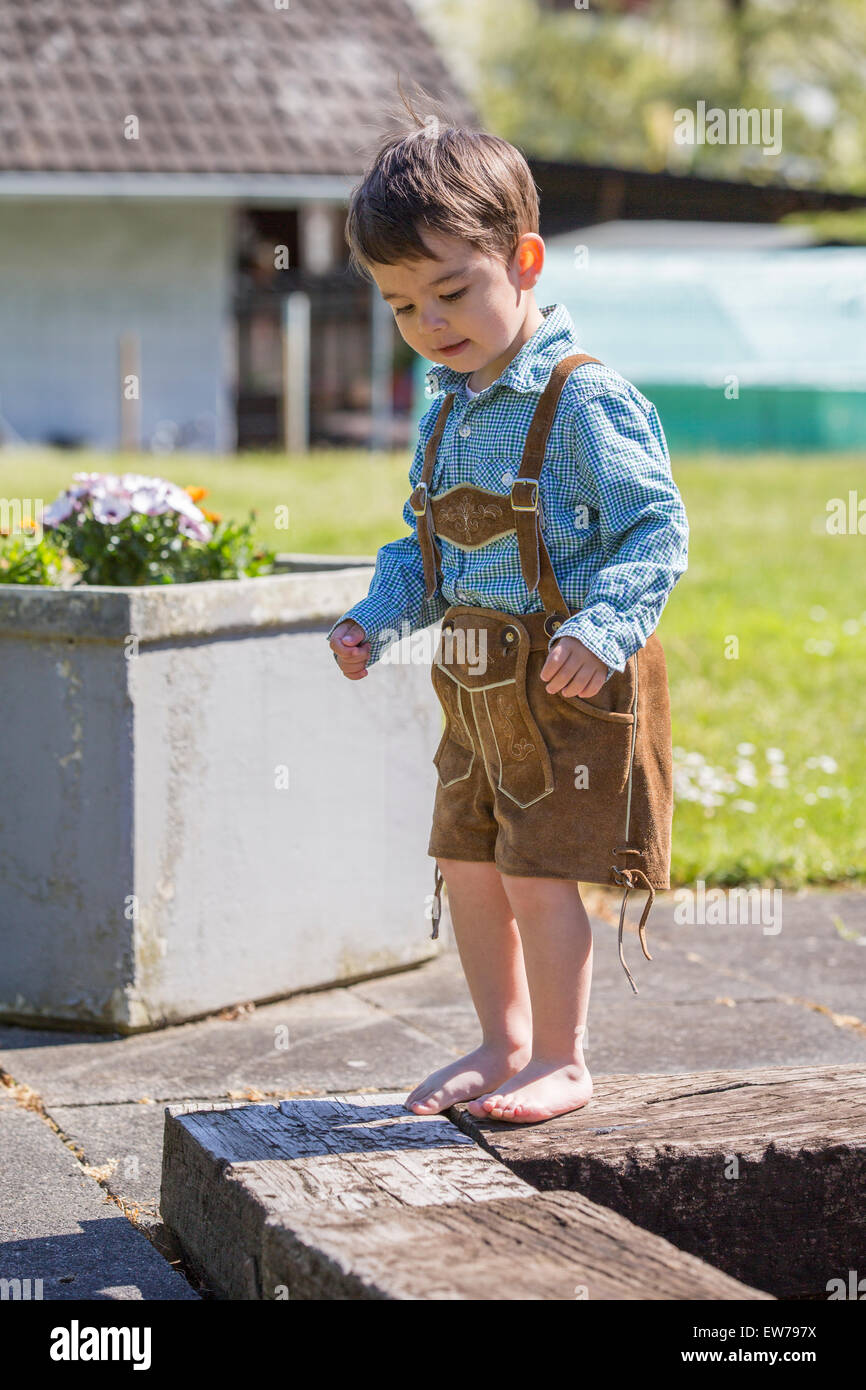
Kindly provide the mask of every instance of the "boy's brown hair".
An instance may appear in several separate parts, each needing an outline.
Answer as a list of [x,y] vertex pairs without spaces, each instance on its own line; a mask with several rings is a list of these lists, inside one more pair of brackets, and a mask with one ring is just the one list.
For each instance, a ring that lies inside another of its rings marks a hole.
[[539,230],[538,190],[522,153],[501,137],[444,123],[437,113],[421,119],[401,90],[401,96],[413,123],[388,136],[380,145],[362,181],[352,192],[345,230],[350,265],[369,280],[369,263],[394,264],[401,260],[437,259],[421,238],[419,227],[463,238],[481,252],[509,263],[520,235]]

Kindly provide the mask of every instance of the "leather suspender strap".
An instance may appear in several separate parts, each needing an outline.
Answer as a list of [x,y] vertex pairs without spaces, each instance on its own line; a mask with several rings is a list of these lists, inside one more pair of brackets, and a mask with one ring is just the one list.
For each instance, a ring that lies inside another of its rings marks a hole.
[[432,479],[437,450],[455,397],[454,393],[448,393],[441,404],[434,429],[426,446],[421,478],[409,499],[412,510],[416,517],[418,539],[422,556],[427,598],[431,598],[436,591],[441,574],[441,549],[436,539],[432,511],[429,498],[429,485]]
[[[553,632],[558,622],[569,616],[569,609],[560,589],[541,531],[538,510],[538,480],[542,470],[547,442],[562,390],[571,371],[585,363],[599,361],[588,354],[572,354],[561,359],[554,367],[537,405],[526,436],[518,478],[512,484],[510,500],[514,516],[522,574],[530,592],[538,589]],[[448,393],[442,401],[434,429],[426,446],[421,479],[408,500],[417,520],[417,533],[422,556],[427,598],[435,594],[441,575],[441,549],[436,538],[429,492],[439,443],[455,398],[455,393]]]
[[541,531],[538,510],[539,479],[543,466],[546,446],[562,390],[569,375],[578,366],[599,360],[587,354],[570,354],[556,363],[540,398],[527,433],[518,477],[512,485],[511,494],[522,574],[530,592],[538,588],[548,617],[564,621],[569,615],[569,609],[560,590]]

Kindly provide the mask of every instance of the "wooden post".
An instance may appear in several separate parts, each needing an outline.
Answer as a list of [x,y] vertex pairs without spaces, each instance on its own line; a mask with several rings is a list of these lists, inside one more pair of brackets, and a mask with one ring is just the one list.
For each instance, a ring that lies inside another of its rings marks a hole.
[[282,406],[284,447],[287,453],[305,453],[309,447],[309,370],[310,348],[310,300],[308,295],[300,290],[286,296],[283,302],[283,379]]
[[141,451],[141,364],[140,337],[137,333],[126,333],[119,336],[120,410],[120,431],[119,446],[121,451],[136,453]]
[[372,419],[369,446],[371,450],[383,450],[389,448],[391,443],[391,424],[393,413],[392,375],[393,369],[393,313],[374,285],[371,289],[372,298],[371,321],[372,340],[371,365],[371,405]]

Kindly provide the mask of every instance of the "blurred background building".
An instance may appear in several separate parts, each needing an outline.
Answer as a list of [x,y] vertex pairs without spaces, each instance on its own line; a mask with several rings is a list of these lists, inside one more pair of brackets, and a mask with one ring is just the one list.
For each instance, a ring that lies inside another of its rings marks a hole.
[[[405,447],[424,408],[424,363],[407,349],[376,289],[349,270],[343,230],[348,199],[399,100],[397,82],[422,84],[457,122],[498,131],[524,149],[541,195],[541,228],[549,253],[536,298],[568,306],[585,347],[631,379],[657,403],[672,443],[692,446],[847,447],[863,442],[866,365],[866,181],[861,83],[866,44],[856,0],[839,0],[822,18],[822,44],[804,67],[812,20],[797,7],[757,0],[710,0],[700,22],[678,0],[594,0],[591,13],[555,0],[476,0],[325,0],[282,8],[252,0],[197,0],[196,5],[4,0],[0,22],[0,440],[14,442],[224,451],[334,444]],[[750,146],[679,145],[672,134],[677,107],[715,90],[745,105],[770,103],[788,123],[778,159]]]

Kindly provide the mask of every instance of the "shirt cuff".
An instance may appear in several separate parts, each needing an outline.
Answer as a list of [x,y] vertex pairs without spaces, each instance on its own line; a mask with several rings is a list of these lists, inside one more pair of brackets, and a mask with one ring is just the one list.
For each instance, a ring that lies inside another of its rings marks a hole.
[[367,669],[373,666],[381,656],[403,634],[395,625],[382,622],[380,613],[377,619],[369,613],[373,606],[368,596],[343,614],[333,625],[325,636],[328,641],[334,630],[340,623],[351,620],[357,623],[364,631],[364,640],[370,643],[370,653],[366,665]]
[[[332,626],[326,634],[326,640],[329,641],[331,636],[337,627],[342,623],[350,619],[363,628],[364,626],[358,619],[354,617],[353,613],[350,611],[340,617]],[[368,640],[368,635],[366,627],[364,630],[365,640]]]

